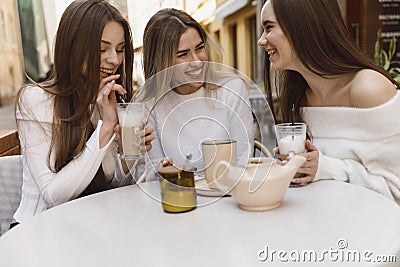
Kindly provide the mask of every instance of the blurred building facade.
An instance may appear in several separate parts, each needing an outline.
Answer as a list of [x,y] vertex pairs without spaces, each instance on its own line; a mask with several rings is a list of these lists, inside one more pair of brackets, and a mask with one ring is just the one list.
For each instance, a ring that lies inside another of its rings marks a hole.
[[[260,13],[265,0],[148,0],[144,1],[134,0],[106,0],[118,8],[132,26],[135,51],[135,71],[134,76],[139,86],[143,82],[142,49],[143,31],[150,17],[161,8],[172,7],[184,10],[202,24],[205,28],[221,45],[223,49],[223,63],[238,70],[246,75],[262,87],[263,75],[263,59],[264,51],[257,46],[257,41],[262,31],[260,24]],[[49,70],[53,56],[53,45],[58,23],[64,10],[74,0],[0,0],[0,42],[5,45],[0,46],[0,54],[4,62],[0,66],[0,103],[10,103],[15,93],[22,84],[27,81],[25,73],[35,80],[43,77]],[[376,32],[382,25],[386,25],[383,31],[383,42],[387,44],[390,36],[394,36],[398,39],[400,35],[400,7],[398,0],[337,0],[339,4],[348,27],[362,50],[373,55],[373,45],[376,40]]]
[[23,70],[20,34],[17,7],[15,0],[0,0],[0,56],[1,60],[0,69],[0,106],[12,103],[16,92],[20,88],[23,83]]
[[19,20],[23,58],[25,74],[25,82],[29,82],[30,80],[39,81],[45,79],[47,74],[51,69],[51,64],[52,60],[51,58],[49,37],[46,30],[46,19],[44,15],[44,6],[42,0],[17,0],[18,6]]
[[260,11],[264,1],[260,0],[253,1],[249,0],[216,0],[215,20],[209,25],[208,29],[212,36],[220,43],[224,50],[224,54],[223,63],[232,67],[238,70],[246,75],[254,81],[258,83],[262,80],[261,64],[262,60],[262,51],[258,48],[257,43],[258,38],[261,34],[259,19]]

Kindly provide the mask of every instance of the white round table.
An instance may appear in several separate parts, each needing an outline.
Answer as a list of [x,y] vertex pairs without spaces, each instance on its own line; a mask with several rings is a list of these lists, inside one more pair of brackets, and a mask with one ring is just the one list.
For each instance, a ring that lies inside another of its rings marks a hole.
[[[360,187],[335,181],[320,181],[301,188],[289,188],[281,207],[274,210],[262,212],[252,212],[239,209],[232,197],[214,198],[198,196],[198,202],[201,206],[190,212],[178,214],[170,214],[163,212],[161,205],[156,199],[160,195],[158,181],[116,189],[72,201],[48,210],[21,224],[0,237],[0,266],[49,266],[54,267],[97,266],[245,266],[279,266],[283,264],[292,266],[314,266],[316,261],[318,266],[400,266],[400,206],[376,193]],[[393,261],[382,264],[377,261]],[[361,257],[357,263],[357,255]]]

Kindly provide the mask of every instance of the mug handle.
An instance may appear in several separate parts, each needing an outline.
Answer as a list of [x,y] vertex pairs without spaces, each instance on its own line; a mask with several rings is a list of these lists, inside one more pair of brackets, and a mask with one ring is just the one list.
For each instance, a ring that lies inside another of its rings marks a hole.
[[[223,160],[219,162],[218,162],[214,169],[213,173],[213,177],[217,177],[218,170],[223,167],[224,167],[226,171],[229,167],[230,166],[232,167],[229,162]],[[215,179],[213,182],[218,189],[222,192],[227,193],[231,190],[231,187],[229,186],[224,185],[220,183],[219,183],[218,179]]]

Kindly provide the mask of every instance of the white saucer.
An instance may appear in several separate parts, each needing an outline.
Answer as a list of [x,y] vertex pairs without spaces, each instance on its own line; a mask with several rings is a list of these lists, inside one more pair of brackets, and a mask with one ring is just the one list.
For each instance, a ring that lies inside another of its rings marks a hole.
[[217,189],[213,189],[208,187],[207,182],[205,178],[203,178],[196,181],[195,182],[195,186],[196,192],[198,195],[212,197],[217,197],[230,196],[230,194],[225,194],[219,190]]

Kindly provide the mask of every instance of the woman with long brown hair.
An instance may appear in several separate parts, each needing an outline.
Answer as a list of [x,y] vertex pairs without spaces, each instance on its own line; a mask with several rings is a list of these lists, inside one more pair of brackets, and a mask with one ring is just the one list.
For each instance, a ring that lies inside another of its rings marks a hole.
[[[119,158],[120,145],[114,132],[119,132],[119,128],[116,109],[118,95],[123,95],[127,102],[132,98],[132,80],[133,50],[130,26],[117,9],[104,0],[76,0],[69,5],[62,16],[57,32],[55,44],[53,76],[47,81],[22,88],[17,96],[16,115],[23,157],[23,182],[21,202],[14,216],[15,221],[21,222],[42,211],[80,196],[132,183],[132,169],[134,164],[123,161]],[[145,144],[142,148],[149,151],[153,137],[151,126],[143,134]]]
[[[265,84],[269,103],[275,111],[280,109],[283,122],[290,122],[293,115],[296,121],[307,123],[310,140],[306,142],[307,153],[303,154],[308,159],[300,170],[304,177],[293,179],[297,184],[324,179],[334,179],[364,186],[400,203],[400,166],[396,157],[390,156],[397,154],[400,146],[400,121],[396,114],[400,114],[400,95],[396,81],[358,49],[351,38],[342,18],[339,6],[335,0],[268,0],[261,11],[261,23],[264,31],[258,43],[265,51]],[[274,107],[273,95],[278,99]]]

